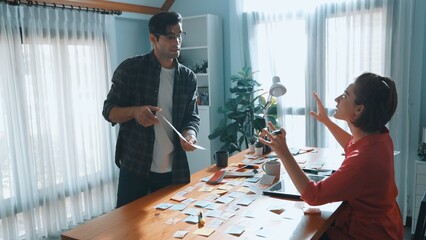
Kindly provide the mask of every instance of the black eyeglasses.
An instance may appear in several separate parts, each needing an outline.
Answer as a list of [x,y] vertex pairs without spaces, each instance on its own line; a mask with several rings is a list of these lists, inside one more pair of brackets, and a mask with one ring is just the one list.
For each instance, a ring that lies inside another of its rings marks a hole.
[[172,40],[178,39],[178,40],[182,41],[182,39],[186,36],[186,32],[182,32],[178,34],[170,33],[161,34],[159,33],[155,34],[156,36],[160,36],[160,35],[165,37],[166,39],[171,41]]

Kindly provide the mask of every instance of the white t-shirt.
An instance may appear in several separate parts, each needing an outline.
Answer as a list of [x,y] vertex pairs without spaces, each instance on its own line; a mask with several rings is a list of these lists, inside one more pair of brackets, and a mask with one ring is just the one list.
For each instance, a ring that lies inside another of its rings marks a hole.
[[[154,128],[155,136],[153,154],[153,159],[151,167],[151,172],[164,173],[172,171],[172,161],[174,156],[173,133],[173,129],[165,123],[163,117],[158,117],[160,124],[155,125]],[[161,113],[168,121],[172,123],[173,90],[174,80],[174,75],[175,69],[168,69],[162,67],[160,75],[160,82],[158,94],[158,99],[157,106],[162,109]]]

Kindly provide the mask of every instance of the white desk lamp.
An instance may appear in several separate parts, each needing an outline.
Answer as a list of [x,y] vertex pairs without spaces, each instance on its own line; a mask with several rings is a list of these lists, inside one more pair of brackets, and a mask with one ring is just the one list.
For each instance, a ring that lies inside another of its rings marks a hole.
[[284,95],[287,91],[287,89],[281,84],[280,79],[278,76],[274,76],[272,80],[273,80],[273,83],[269,90],[269,95],[264,110],[264,117],[266,125],[267,127],[268,121],[268,111],[271,104],[272,97],[279,97]]

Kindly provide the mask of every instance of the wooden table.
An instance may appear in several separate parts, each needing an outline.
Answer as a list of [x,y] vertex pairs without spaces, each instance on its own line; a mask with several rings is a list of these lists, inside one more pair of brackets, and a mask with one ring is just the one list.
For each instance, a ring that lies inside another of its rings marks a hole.
[[[62,234],[61,239],[143,239],[156,239],[160,240],[167,239],[174,239],[173,234],[179,230],[185,230],[190,232],[182,239],[203,239],[208,237],[193,234],[199,225],[187,223],[182,220],[188,216],[179,211],[171,210],[160,210],[153,208],[162,202],[177,203],[169,198],[191,186],[200,185],[200,179],[210,176],[220,169],[213,165],[196,173],[191,176],[191,183],[184,185],[177,185],[169,186],[101,216]],[[255,194],[256,200],[247,206],[239,206],[234,216],[224,221],[208,238],[213,239],[265,239],[257,235],[262,228],[269,235],[266,239],[318,239],[334,220],[334,213],[339,210],[340,202],[319,206],[321,214],[303,214],[302,208],[307,205],[302,201],[286,200],[263,195],[260,190]],[[343,159],[342,152],[334,149],[317,149],[313,152],[297,155],[296,159],[301,162],[322,160],[326,162],[322,168],[327,169],[337,169]],[[267,210],[278,206],[300,214],[287,218]],[[211,193],[198,191],[200,187],[196,187],[194,191],[189,192],[184,196],[199,200],[203,200]],[[240,236],[227,234],[227,230],[233,225],[244,226],[244,231]],[[241,162],[248,152],[244,151],[229,158],[229,164]],[[222,204],[219,209],[224,210],[230,205],[236,205],[234,201],[228,204]],[[172,225],[164,223],[169,219],[180,220]],[[215,218],[205,217],[206,225]],[[256,183],[259,189],[267,187]],[[235,186],[233,191],[242,186]],[[283,170],[281,174],[286,174]],[[188,207],[193,207],[191,203]],[[203,209],[204,214],[207,209]]]

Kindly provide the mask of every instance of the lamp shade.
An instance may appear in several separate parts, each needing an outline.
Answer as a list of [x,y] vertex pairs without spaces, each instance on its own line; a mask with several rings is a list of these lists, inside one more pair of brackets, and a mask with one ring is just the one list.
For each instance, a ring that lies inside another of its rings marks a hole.
[[269,90],[269,94],[272,96],[277,97],[283,96],[287,91],[287,90],[280,82],[280,78],[278,76],[274,76],[273,79],[273,83]]

